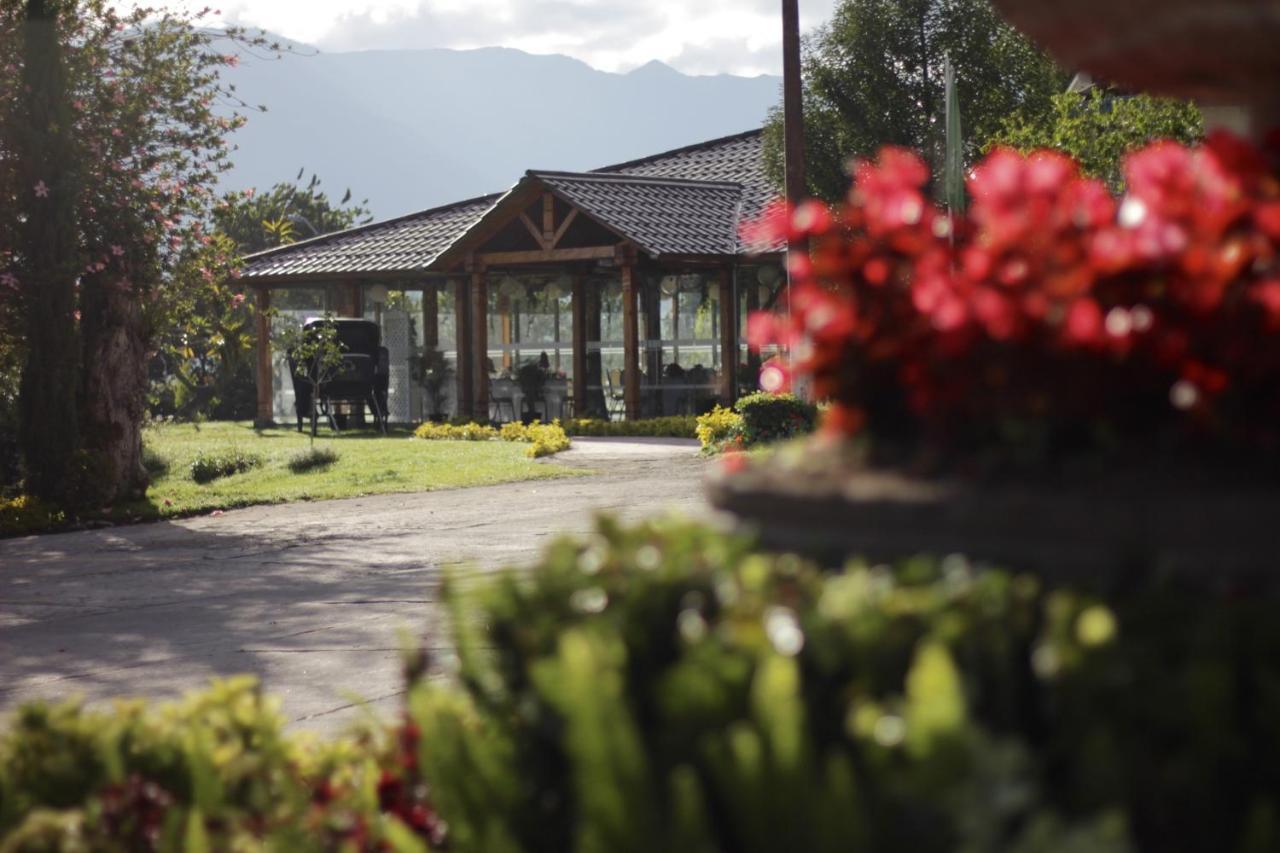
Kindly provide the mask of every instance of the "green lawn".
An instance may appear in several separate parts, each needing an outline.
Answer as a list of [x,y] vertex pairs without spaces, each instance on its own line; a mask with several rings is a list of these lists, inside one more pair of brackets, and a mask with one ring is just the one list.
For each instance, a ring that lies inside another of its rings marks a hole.
[[[113,508],[109,516],[119,521],[181,516],[253,505],[465,487],[526,480],[573,476],[582,472],[525,458],[526,444],[495,442],[414,441],[408,432],[394,432],[385,438],[367,430],[336,435],[322,429],[315,447],[329,447],[339,454],[338,462],[327,468],[303,474],[292,473],[286,465],[292,457],[308,448],[308,437],[290,429],[255,430],[249,423],[165,424],[148,428],[143,435],[149,459],[160,462],[145,502]],[[192,480],[189,467],[198,454],[234,449],[263,457],[262,467],[201,485]]]

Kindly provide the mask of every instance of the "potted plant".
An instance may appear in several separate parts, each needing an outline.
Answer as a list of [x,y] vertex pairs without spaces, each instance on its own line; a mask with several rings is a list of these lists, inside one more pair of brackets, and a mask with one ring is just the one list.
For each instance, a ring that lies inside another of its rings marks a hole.
[[523,398],[523,406],[522,421],[526,424],[532,423],[537,417],[535,403],[543,402],[548,375],[548,370],[535,360],[521,364],[516,373],[516,380],[521,390]]
[[453,371],[443,351],[429,346],[422,355],[411,358],[411,367],[413,378],[423,389],[427,397],[429,408],[429,419],[434,422],[442,422],[446,419],[443,411],[444,389],[453,376]]
[[851,202],[834,210],[813,203],[775,214],[760,227],[771,237],[807,236],[813,253],[791,266],[796,282],[788,314],[753,316],[747,333],[753,345],[781,344],[804,357],[771,361],[760,377],[766,390],[782,389],[792,369],[811,375],[816,394],[831,401],[820,442],[760,464],[737,458],[713,486],[713,501],[762,529],[766,541],[836,559],[851,554],[956,551],[1050,573],[1115,575],[1134,568],[1174,572],[1269,572],[1275,550],[1274,520],[1280,509],[1280,327],[1280,191],[1268,153],[1230,135],[1216,134],[1197,149],[1161,141],[1129,157],[1126,194],[1119,200],[1060,153],[995,151],[973,169],[967,186],[973,202],[966,214],[948,214],[928,196],[929,170],[919,157],[895,148],[858,167]]

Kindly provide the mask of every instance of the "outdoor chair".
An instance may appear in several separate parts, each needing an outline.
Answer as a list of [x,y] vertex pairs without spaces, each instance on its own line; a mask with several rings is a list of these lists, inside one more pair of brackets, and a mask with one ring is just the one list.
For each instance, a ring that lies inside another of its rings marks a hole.
[[612,421],[615,415],[625,416],[625,391],[623,383],[623,372],[619,369],[610,369],[606,375],[606,401],[609,417]]
[[490,376],[489,383],[489,416],[492,421],[502,422],[502,410],[504,405],[510,414],[509,421],[516,421],[515,393],[514,384],[509,380],[496,381]]

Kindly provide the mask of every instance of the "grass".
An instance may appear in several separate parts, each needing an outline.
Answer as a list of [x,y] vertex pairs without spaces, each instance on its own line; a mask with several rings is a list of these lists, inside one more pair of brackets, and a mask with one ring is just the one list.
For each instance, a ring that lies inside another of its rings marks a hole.
[[[434,442],[410,440],[410,432],[395,431],[385,438],[371,432],[321,433],[315,448],[330,448],[338,454],[335,462],[300,475],[289,471],[289,463],[308,451],[308,437],[290,429],[256,430],[248,423],[203,423],[150,426],[143,435],[153,481],[145,501],[111,508],[101,516],[114,521],[133,521],[185,516],[254,505],[323,500],[392,493],[416,492],[572,476],[581,472],[534,462],[524,456],[524,446],[505,442]],[[199,456],[232,451],[263,457],[261,467],[200,485],[191,480],[191,464]]]

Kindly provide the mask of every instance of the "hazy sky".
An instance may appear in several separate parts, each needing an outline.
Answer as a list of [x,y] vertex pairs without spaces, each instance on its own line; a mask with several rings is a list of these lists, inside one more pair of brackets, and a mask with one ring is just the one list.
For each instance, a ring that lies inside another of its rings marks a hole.
[[[328,50],[400,48],[508,46],[536,53],[564,53],[607,71],[626,71],[656,58],[692,74],[730,73],[741,74],[780,73],[780,0],[353,0],[223,0],[221,11],[228,21],[259,27]],[[799,0],[805,30],[828,19],[836,0]]]

